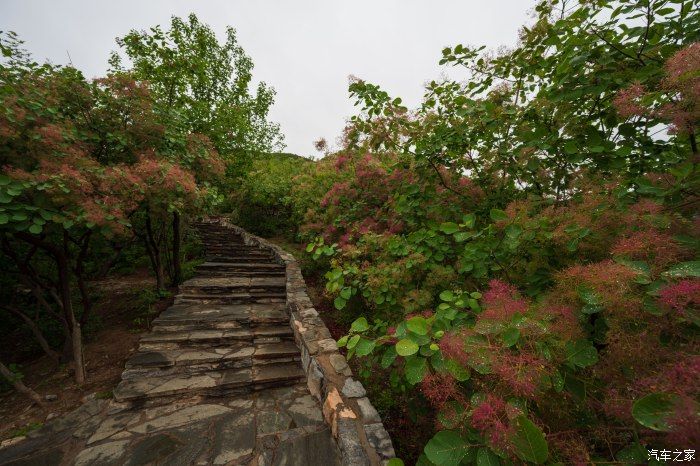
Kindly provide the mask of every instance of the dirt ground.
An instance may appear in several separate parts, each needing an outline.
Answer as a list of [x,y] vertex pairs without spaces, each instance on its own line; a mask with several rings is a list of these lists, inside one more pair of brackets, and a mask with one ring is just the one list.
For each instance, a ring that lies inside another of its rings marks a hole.
[[44,356],[22,362],[23,382],[42,396],[55,395],[58,399],[46,402],[47,408],[43,409],[35,405],[24,396],[14,391],[10,391],[0,394],[0,440],[24,434],[41,426],[46,420],[75,409],[88,397],[108,398],[112,396],[112,390],[119,381],[126,360],[136,349],[140,335],[147,331],[151,320],[172,302],[172,298],[156,298],[154,294],[144,294],[144,290],[153,290],[155,282],[145,270],[129,275],[109,278],[91,283],[91,287],[99,291],[99,297],[93,306],[98,328],[87,335],[84,350],[88,383],[79,388],[74,382],[72,367],[68,365],[55,366],[49,358]]

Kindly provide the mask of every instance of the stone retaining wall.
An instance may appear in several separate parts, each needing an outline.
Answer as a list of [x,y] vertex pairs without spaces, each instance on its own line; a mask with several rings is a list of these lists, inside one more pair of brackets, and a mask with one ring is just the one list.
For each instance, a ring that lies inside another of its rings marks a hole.
[[329,426],[341,452],[344,464],[353,466],[364,465],[382,465],[395,456],[391,440],[376,410],[366,396],[366,391],[360,382],[354,378],[344,356],[339,353],[336,343],[315,309],[307,293],[307,289],[299,266],[294,257],[279,247],[223,219],[222,223],[234,230],[242,237],[245,243],[272,250],[278,262],[286,266],[287,309],[290,315],[290,323],[302,355],[302,366],[307,375],[309,389],[321,404],[325,421]]

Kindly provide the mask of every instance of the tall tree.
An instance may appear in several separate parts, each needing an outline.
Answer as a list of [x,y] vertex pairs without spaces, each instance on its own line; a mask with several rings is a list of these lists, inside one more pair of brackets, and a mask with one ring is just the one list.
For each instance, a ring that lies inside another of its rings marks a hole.
[[[198,133],[207,137],[227,163],[227,173],[234,178],[245,171],[255,153],[269,151],[283,147],[279,126],[267,121],[268,112],[274,101],[275,91],[263,82],[259,83],[254,93],[250,90],[252,79],[253,62],[238,43],[235,30],[228,26],[225,41],[220,44],[210,27],[200,22],[194,13],[185,18],[172,17],[169,31],[156,26],[146,31],[133,30],[116,41],[130,63],[126,66],[120,53],[113,53],[109,63],[114,71],[122,71],[129,66],[136,79],[148,82],[167,117],[191,133]],[[175,208],[172,213],[172,255],[174,282],[180,281],[181,212]],[[190,160],[177,160],[186,167]]]

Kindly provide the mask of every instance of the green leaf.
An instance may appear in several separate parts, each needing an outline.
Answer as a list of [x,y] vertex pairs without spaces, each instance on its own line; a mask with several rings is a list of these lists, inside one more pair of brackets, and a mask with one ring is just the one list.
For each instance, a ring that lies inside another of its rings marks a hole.
[[365,317],[360,317],[354,321],[351,325],[350,331],[358,333],[363,332],[369,329],[369,325]]
[[567,342],[566,347],[566,360],[572,364],[583,368],[588,367],[598,362],[598,354],[596,349],[589,340],[579,340],[575,342]]
[[632,410],[632,414],[636,421],[642,425],[653,430],[662,431],[669,431],[670,429],[668,422],[669,418],[673,415],[676,409],[679,399],[678,395],[666,393],[654,393],[637,400],[633,405]]
[[392,365],[395,360],[397,356],[396,348],[393,346],[389,346],[385,351],[382,357],[381,362],[381,366],[385,369]]
[[344,308],[347,302],[347,301],[340,296],[339,296],[334,299],[334,305],[336,309],[341,310]]
[[445,222],[440,225],[440,229],[443,233],[451,235],[459,231],[459,227],[456,223],[452,222]]
[[465,227],[469,229],[473,228],[475,224],[476,218],[475,214],[471,213],[469,214],[465,214],[463,217],[462,221]]
[[347,343],[347,348],[350,349],[354,349],[357,344],[361,338],[360,335],[353,335],[355,336],[350,337]]
[[409,339],[403,339],[399,341],[395,344],[397,354],[404,357],[409,356],[415,354],[419,350],[419,346],[416,343]]
[[490,210],[490,218],[494,221],[503,221],[508,220],[508,217],[505,211],[498,209],[494,209],[496,208]]
[[645,447],[638,443],[634,443],[617,452],[615,455],[615,459],[619,461],[631,464],[644,464],[649,456],[648,451]]
[[366,356],[372,353],[375,346],[375,341],[362,338],[356,343],[355,351],[358,356]]
[[348,300],[350,299],[352,292],[351,288],[346,287],[341,290],[340,295],[343,299]]
[[32,224],[29,228],[29,232],[34,234],[38,234],[42,232],[42,226],[37,224]]
[[520,459],[538,464],[544,463],[547,459],[549,455],[547,442],[543,433],[538,426],[537,426],[525,416],[521,415],[515,419],[515,433],[511,440],[513,446],[516,454]]
[[452,376],[457,380],[461,382],[465,381],[469,379],[471,374],[469,368],[464,367],[457,362],[451,359],[448,359],[443,362],[445,367]]
[[314,243],[309,243],[306,247],[306,252],[312,252],[314,248]]
[[427,367],[427,360],[422,357],[408,357],[404,367],[404,371],[406,379],[410,384],[414,385],[422,381],[426,373]]
[[505,347],[510,347],[516,344],[520,336],[520,329],[513,327],[509,327],[502,332],[500,336]]
[[456,432],[449,430],[437,432],[426,445],[424,451],[428,459],[437,466],[458,466],[467,455],[471,446]]
[[3,225],[8,223],[10,218],[7,214],[1,213],[0,214],[0,225]]
[[348,338],[349,338],[348,335],[346,335],[337,340],[337,347],[340,348],[345,346],[346,344],[347,346]]
[[386,466],[404,466],[404,461],[398,458],[392,458],[387,461]]
[[501,464],[500,458],[490,449],[486,447],[480,447],[477,453],[477,466],[500,466]]
[[454,301],[455,297],[453,292],[448,290],[444,290],[446,291],[441,292],[439,296],[441,300],[446,302],[450,302]]
[[677,278],[692,277],[700,277],[700,261],[691,261],[680,263],[675,265],[661,275],[669,277]]
[[552,374],[551,379],[552,385],[555,391],[558,393],[562,391],[564,387],[564,379],[559,371],[555,369],[554,373]]
[[408,330],[415,333],[419,335],[426,335],[428,330],[427,323],[426,319],[421,316],[416,316],[411,318],[406,322],[406,326]]

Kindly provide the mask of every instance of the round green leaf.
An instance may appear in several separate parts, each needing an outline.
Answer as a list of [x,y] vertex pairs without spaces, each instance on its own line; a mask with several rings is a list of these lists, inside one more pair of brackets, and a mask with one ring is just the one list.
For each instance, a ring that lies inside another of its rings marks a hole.
[[348,349],[352,349],[356,346],[360,339],[360,335],[354,335],[349,339],[347,343],[347,347]]
[[496,208],[490,210],[490,216],[493,221],[503,221],[508,220],[508,217],[505,211],[498,209],[494,209]]
[[42,232],[42,226],[37,224],[32,224],[29,228],[29,232],[33,233],[34,234],[38,234]]
[[501,337],[504,347],[510,347],[515,345],[520,337],[520,330],[514,327],[510,327],[506,329],[501,333]]
[[404,466],[404,462],[401,459],[397,458],[391,458],[386,464],[386,466]]
[[415,333],[419,335],[426,335],[428,330],[427,323],[426,319],[421,316],[415,316],[410,319],[406,322],[406,326],[408,330]]
[[389,346],[384,353],[381,360],[381,366],[385,369],[392,365],[398,355],[394,346]]
[[566,352],[567,362],[579,367],[586,368],[598,362],[598,354],[596,349],[589,340],[579,340],[575,342],[567,342],[566,347]]
[[448,234],[453,234],[459,231],[459,227],[456,223],[452,222],[445,222],[440,225],[440,229],[443,233]]
[[397,354],[401,356],[409,356],[414,354],[419,350],[419,346],[416,343],[409,339],[403,339],[399,341],[395,344]]
[[441,300],[446,302],[450,302],[454,301],[455,297],[453,292],[448,290],[444,291],[440,293],[440,298]]
[[340,296],[339,296],[334,299],[334,305],[336,309],[341,310],[344,308],[347,302],[347,301]]
[[375,341],[366,339],[365,338],[361,338],[356,345],[355,349],[357,356],[366,356],[370,354],[373,350],[375,346]]
[[674,414],[679,399],[677,395],[666,393],[653,393],[638,400],[633,404],[632,411],[633,418],[642,425],[651,429],[659,431],[669,431],[668,419]]
[[675,265],[662,274],[669,277],[679,278],[690,277],[700,277],[700,261],[691,261],[680,263]]
[[486,447],[480,447],[477,453],[477,466],[501,466],[500,458],[490,449]]
[[428,459],[437,466],[458,466],[469,453],[470,446],[468,442],[460,436],[457,432],[449,430],[437,432],[424,448],[424,451]]
[[361,317],[357,319],[351,324],[351,331],[356,332],[356,333],[363,332],[369,329],[369,325],[365,317]]
[[469,379],[471,374],[469,368],[464,367],[455,361],[451,359],[447,359],[444,364],[445,367],[454,378],[460,382],[465,381]]
[[404,371],[406,379],[410,384],[414,385],[420,382],[424,377],[426,373],[427,367],[427,360],[422,357],[408,357],[405,364]]
[[348,335],[346,335],[337,340],[337,347],[343,347],[347,344],[348,340]]
[[513,446],[516,454],[520,459],[538,464],[544,463],[548,457],[548,445],[541,429],[526,417],[522,415],[515,418],[515,433],[511,440]]

